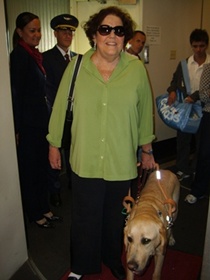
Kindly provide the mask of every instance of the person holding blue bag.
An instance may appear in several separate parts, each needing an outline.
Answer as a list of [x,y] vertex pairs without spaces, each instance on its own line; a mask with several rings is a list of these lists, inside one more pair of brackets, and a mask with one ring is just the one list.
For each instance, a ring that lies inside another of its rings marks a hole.
[[[176,92],[182,92],[185,102],[189,103],[193,103],[199,100],[199,87],[200,79],[203,69],[204,64],[210,63],[210,55],[206,53],[208,46],[209,42],[209,38],[208,34],[206,30],[200,29],[194,29],[190,35],[190,42],[192,49],[193,53],[190,57],[186,59],[188,74],[189,74],[190,94],[187,89],[186,82],[184,79],[183,66],[183,62],[179,62],[179,63],[171,81],[170,85],[167,90],[168,94],[168,105],[175,103],[178,97]],[[181,130],[177,130],[177,151],[176,166],[177,170],[176,174],[179,180],[181,181],[186,178],[191,177],[189,176],[195,172],[193,166],[190,166],[190,161],[191,143],[194,137],[197,144],[198,143],[199,135],[199,131],[195,134],[183,132]]]

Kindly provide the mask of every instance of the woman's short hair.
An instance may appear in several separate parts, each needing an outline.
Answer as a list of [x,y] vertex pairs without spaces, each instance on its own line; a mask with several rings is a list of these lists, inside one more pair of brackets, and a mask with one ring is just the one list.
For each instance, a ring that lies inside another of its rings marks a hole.
[[102,9],[97,13],[93,14],[89,19],[83,26],[83,28],[85,32],[91,46],[93,48],[94,44],[93,38],[96,33],[98,28],[101,24],[105,17],[109,15],[114,15],[120,18],[121,19],[125,30],[124,45],[124,47],[131,38],[132,38],[134,30],[135,30],[136,24],[132,19],[129,13],[126,11],[115,6],[112,6]]

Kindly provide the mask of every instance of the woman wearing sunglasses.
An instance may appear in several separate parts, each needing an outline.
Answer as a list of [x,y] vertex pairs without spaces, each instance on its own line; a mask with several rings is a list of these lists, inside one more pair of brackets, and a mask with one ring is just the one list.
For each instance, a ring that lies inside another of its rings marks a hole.
[[[136,159],[136,153],[138,145],[143,148],[142,161],[143,168],[151,169],[155,167],[151,143],[154,138],[153,132],[152,99],[151,91],[147,75],[143,65],[136,57],[123,52],[126,44],[132,36],[135,25],[128,13],[116,7],[108,7],[93,15],[83,26],[92,48],[84,54],[82,64],[75,85],[75,95],[73,107],[72,139],[70,161],[72,169],[72,198],[71,243],[71,272],[68,279],[73,280],[79,279],[86,274],[96,274],[101,272],[101,262],[109,267],[113,275],[118,279],[125,279],[125,271],[121,262],[121,257],[123,241],[123,229],[125,217],[121,214],[123,198],[128,194],[131,180],[137,176]],[[72,62],[67,68],[60,84],[50,121],[48,139],[50,146],[49,156],[52,167],[59,169],[61,160],[58,148],[60,147],[68,93],[74,66]]]

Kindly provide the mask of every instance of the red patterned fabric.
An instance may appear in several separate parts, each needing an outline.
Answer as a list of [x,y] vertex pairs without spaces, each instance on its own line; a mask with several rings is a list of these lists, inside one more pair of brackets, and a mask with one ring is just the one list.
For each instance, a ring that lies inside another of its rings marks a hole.
[[46,72],[42,64],[42,59],[43,61],[42,55],[37,48],[33,47],[30,47],[25,41],[21,39],[18,43],[33,57],[38,65],[42,72],[46,75]]

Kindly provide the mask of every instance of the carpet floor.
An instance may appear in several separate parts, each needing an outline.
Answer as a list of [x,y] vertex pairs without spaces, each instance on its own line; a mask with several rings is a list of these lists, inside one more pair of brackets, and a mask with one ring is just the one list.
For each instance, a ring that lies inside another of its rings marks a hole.
[[[202,262],[202,257],[189,254],[178,251],[172,250],[169,249],[166,254],[162,274],[161,280],[197,280],[199,276],[200,271]],[[107,267],[103,265],[101,274],[89,275],[84,276],[81,280],[117,280],[113,276],[110,271]],[[152,280],[152,275],[154,268],[154,262],[152,261],[149,266],[145,272],[142,276],[135,275],[134,280]],[[60,279],[60,280],[64,280],[68,279],[69,271]],[[125,257],[123,257],[123,262],[125,265]]]

